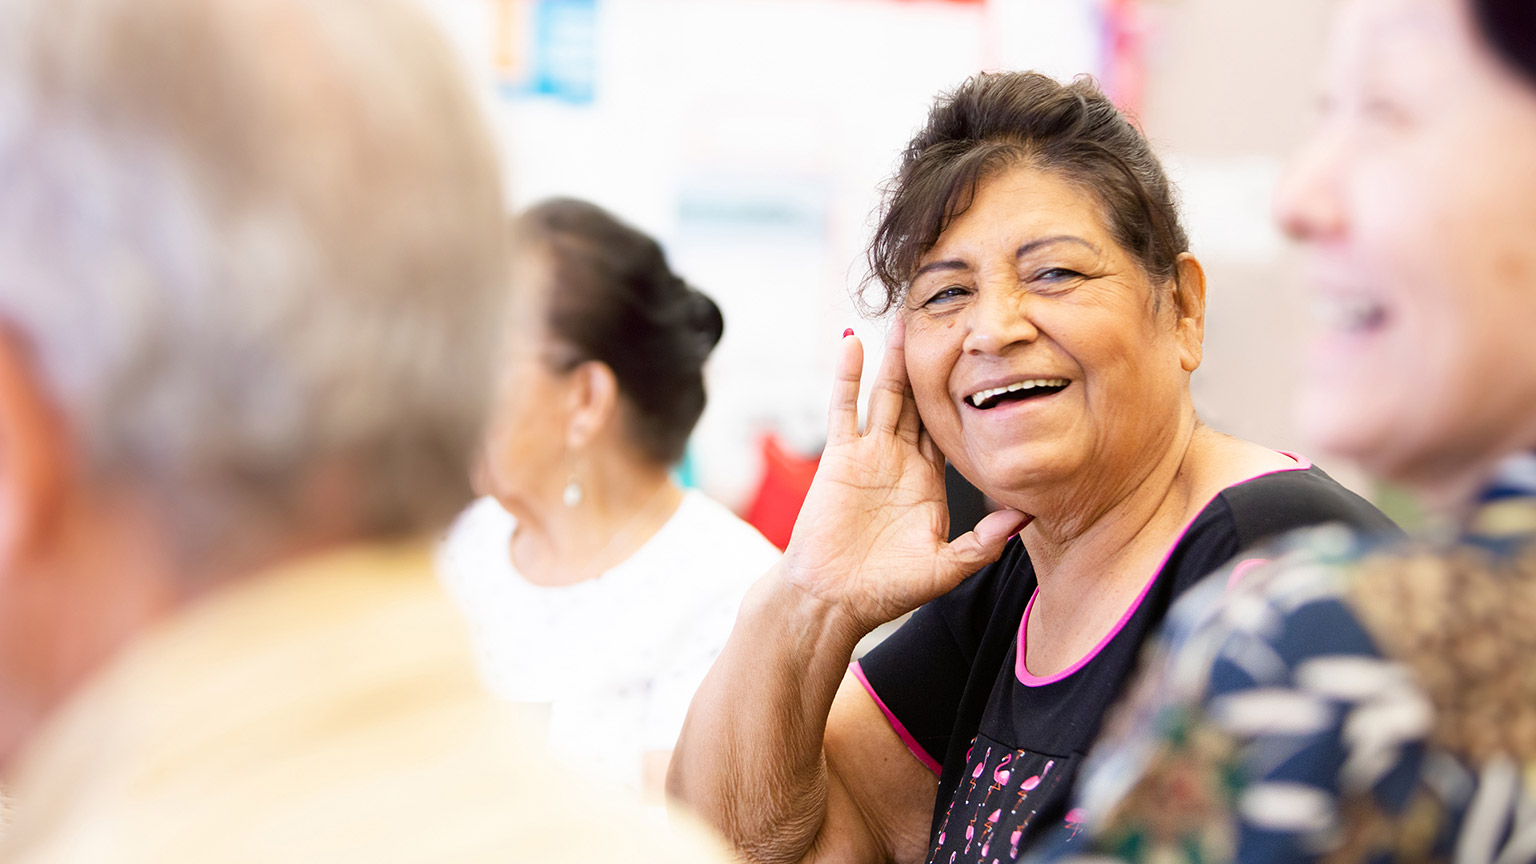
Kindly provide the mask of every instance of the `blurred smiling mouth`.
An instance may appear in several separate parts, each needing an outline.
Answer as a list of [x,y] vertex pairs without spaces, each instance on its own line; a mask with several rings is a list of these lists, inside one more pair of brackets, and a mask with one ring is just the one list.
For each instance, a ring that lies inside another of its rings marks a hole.
[[1316,297],[1313,311],[1316,318],[1331,330],[1348,334],[1365,334],[1382,328],[1389,321],[1385,304],[1372,298],[1357,295],[1341,297]]
[[1066,388],[1070,383],[1069,379],[1055,378],[1038,378],[1025,380],[994,388],[985,389],[965,397],[966,403],[977,409],[986,410],[1006,403],[1023,401],[1055,394]]

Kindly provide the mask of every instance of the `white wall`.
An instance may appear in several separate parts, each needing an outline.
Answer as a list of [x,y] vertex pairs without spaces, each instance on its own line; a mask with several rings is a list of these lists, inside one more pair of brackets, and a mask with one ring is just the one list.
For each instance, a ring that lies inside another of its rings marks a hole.
[[845,327],[854,326],[868,345],[869,375],[878,359],[885,324],[860,320],[849,297],[864,275],[862,252],[881,185],[936,94],[982,68],[1034,66],[1064,76],[1096,69],[1099,46],[1094,0],[994,0],[990,5],[886,0],[599,0],[596,94],[589,106],[496,94],[493,42],[498,0],[429,0],[460,47],[504,139],[511,198],[519,206],[556,194],[588,198],[653,233],[667,248],[679,273],[715,298],[725,314],[727,331],[710,365],[710,404],[693,442],[700,483],[727,503],[740,504],[757,476],[755,437],[770,428],[812,453],[820,446],[833,352]]

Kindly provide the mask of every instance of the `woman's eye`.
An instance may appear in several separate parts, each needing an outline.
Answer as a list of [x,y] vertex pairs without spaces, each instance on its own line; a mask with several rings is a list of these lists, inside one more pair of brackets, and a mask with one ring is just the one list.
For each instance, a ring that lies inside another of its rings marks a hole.
[[1050,268],[1037,272],[1034,279],[1052,282],[1058,282],[1073,279],[1080,278],[1081,274],[1075,271],[1065,268]]
[[936,292],[924,301],[923,305],[927,306],[941,304],[956,299],[965,295],[966,290],[958,286],[952,286],[940,290]]

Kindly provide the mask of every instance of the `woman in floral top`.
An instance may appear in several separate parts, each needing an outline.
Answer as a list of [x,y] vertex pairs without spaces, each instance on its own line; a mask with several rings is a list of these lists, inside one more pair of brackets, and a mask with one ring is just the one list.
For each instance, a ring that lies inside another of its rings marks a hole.
[[1290,538],[1259,568],[1218,576],[1191,592],[1171,613],[1146,674],[1107,726],[1077,792],[1081,820],[1039,848],[1041,858],[1102,857],[1154,862],[1411,861],[1504,864],[1536,860],[1536,452],[1536,4],[1522,0],[1346,0],[1338,14],[1326,76],[1323,118],[1282,189],[1279,208],[1286,228],[1307,247],[1325,330],[1312,347],[1302,414],[1315,441],[1414,491],[1433,518],[1422,538],[1406,543],[1362,540],[1341,529],[1315,529]]

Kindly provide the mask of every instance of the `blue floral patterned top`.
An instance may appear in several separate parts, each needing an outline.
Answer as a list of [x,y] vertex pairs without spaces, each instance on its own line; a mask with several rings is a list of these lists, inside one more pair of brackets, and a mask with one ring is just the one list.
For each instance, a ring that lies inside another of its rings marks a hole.
[[1337,526],[1297,532],[1233,586],[1222,572],[1188,592],[1170,613],[1142,676],[1110,719],[1087,762],[1076,795],[1083,823],[1035,846],[1035,861],[1083,859],[1186,864],[1301,862],[1454,862],[1458,864],[1520,864],[1536,857],[1536,455],[1509,460],[1454,537],[1392,543],[1364,540]]

